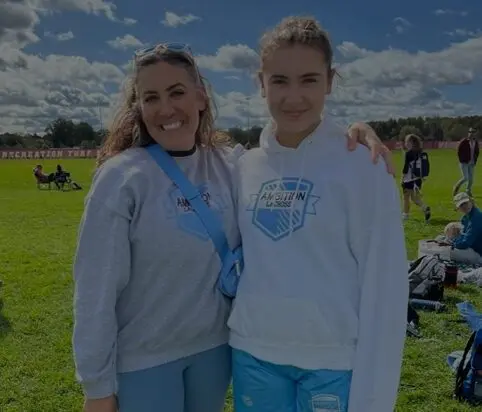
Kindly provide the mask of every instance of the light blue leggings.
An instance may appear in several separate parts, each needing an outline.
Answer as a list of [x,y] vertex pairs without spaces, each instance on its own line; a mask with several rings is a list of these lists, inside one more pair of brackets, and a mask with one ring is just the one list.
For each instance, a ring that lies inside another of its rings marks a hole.
[[318,370],[305,370],[291,366],[277,365],[260,360],[243,351],[233,350],[233,375],[234,403],[236,412],[347,412],[352,373],[351,371]]
[[214,349],[156,367],[138,371],[118,374],[118,399],[120,412],[223,412],[225,397],[231,378],[231,350],[227,344]]

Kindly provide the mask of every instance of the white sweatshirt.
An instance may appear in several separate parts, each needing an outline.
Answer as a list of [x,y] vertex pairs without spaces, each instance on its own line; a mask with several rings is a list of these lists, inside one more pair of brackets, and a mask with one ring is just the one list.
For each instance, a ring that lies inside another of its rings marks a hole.
[[262,131],[261,148],[248,151],[239,158],[235,178],[238,202],[238,218],[244,246],[245,268],[228,325],[231,330],[230,342],[233,348],[243,350],[264,361],[307,369],[353,370],[349,412],[388,412],[393,410],[397,394],[405,335],[408,291],[407,261],[399,198],[394,179],[386,172],[384,162],[374,165],[366,148],[361,146],[354,152],[347,151],[344,130],[326,117],[321,125],[296,149],[281,147],[275,138],[273,129],[270,125]]

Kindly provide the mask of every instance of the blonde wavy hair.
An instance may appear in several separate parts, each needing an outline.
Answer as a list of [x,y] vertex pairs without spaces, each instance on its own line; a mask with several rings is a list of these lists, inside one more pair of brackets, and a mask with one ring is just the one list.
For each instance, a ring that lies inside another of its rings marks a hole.
[[406,146],[410,143],[412,147],[412,150],[416,151],[420,151],[423,150],[423,142],[421,138],[417,135],[413,134],[408,134],[405,138],[405,146]]
[[108,159],[132,147],[142,147],[154,142],[147,132],[142,116],[137,88],[137,81],[140,71],[144,68],[161,62],[165,62],[171,65],[183,67],[201,87],[205,95],[206,101],[206,109],[200,112],[199,123],[195,137],[196,144],[209,147],[213,147],[230,143],[230,137],[225,133],[215,130],[214,126],[215,118],[215,107],[209,91],[209,87],[206,81],[201,75],[194,59],[187,51],[174,51],[161,45],[139,56],[134,59],[132,72],[125,81],[120,101],[106,138],[101,147],[97,159],[97,167],[101,166]]

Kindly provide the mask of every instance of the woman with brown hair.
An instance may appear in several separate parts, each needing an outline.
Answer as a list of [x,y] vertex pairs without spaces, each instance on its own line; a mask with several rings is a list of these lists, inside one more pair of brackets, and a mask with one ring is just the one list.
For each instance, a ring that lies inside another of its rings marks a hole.
[[404,143],[406,148],[402,179],[403,199],[403,218],[404,220],[408,219],[410,210],[410,201],[421,208],[424,214],[425,221],[429,221],[431,214],[431,209],[423,201],[421,195],[421,191],[423,180],[423,162],[428,162],[428,155],[423,150],[423,144],[421,138],[413,133],[406,136]]

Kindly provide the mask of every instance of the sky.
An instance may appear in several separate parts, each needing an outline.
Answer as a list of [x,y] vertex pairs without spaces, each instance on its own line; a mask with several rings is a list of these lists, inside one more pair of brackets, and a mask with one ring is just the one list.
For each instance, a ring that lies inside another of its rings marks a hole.
[[95,128],[106,127],[119,100],[119,92],[129,69],[129,62],[136,50],[164,42],[188,43],[195,54],[202,74],[210,81],[218,112],[217,123],[219,127],[245,127],[265,123],[267,111],[255,79],[258,66],[258,39],[284,17],[292,15],[315,16],[329,33],[335,52],[335,63],[341,76],[328,100],[328,111],[344,123],[412,116],[452,116],[482,114],[482,2],[478,0],[406,0],[402,2],[377,0],[279,0],[275,2],[206,0],[119,1],[91,0],[0,0],[0,132],[42,133],[50,121],[60,117],[91,123]]

